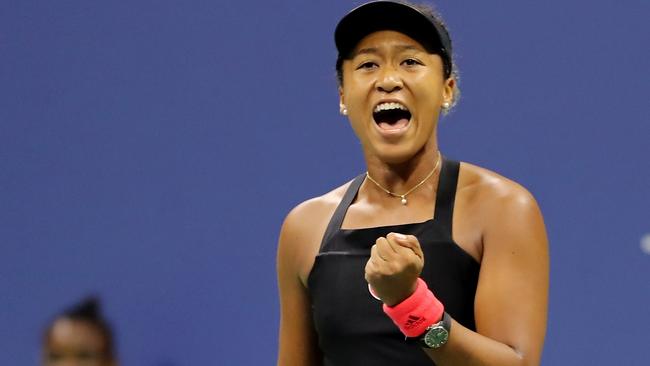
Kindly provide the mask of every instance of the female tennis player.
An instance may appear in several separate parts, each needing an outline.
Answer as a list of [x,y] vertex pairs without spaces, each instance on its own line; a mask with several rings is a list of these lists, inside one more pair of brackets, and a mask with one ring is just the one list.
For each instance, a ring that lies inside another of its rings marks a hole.
[[322,196],[307,200],[293,209],[286,218],[280,234],[277,262],[281,309],[278,365],[423,365],[454,366],[485,365],[502,366],[539,365],[547,321],[548,271],[547,239],[542,216],[534,197],[521,185],[484,168],[450,159],[438,150],[437,129],[439,117],[455,105],[459,93],[450,36],[440,17],[423,6],[391,1],[365,3],[340,19],[335,32],[341,113],[347,117],[360,142],[368,171]]

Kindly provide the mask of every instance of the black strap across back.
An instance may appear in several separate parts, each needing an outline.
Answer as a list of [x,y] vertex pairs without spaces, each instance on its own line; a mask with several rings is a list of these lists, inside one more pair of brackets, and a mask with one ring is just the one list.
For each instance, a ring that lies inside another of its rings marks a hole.
[[353,203],[366,174],[359,175],[352,181],[329,222],[308,281],[314,326],[318,334],[319,346],[323,354],[323,365],[334,366],[370,364],[377,366],[387,365],[432,365],[433,363],[417,345],[411,342],[406,342],[402,334],[382,310],[381,303],[370,295],[364,276],[365,265],[370,255],[370,249],[378,238],[392,232],[415,235],[419,241],[425,256],[425,263],[421,276],[435,295],[444,305],[447,312],[458,322],[471,329],[475,329],[473,306],[479,271],[479,263],[452,240],[453,211],[460,163],[443,158],[437,192],[433,219],[424,222],[357,229],[341,229],[348,207]]

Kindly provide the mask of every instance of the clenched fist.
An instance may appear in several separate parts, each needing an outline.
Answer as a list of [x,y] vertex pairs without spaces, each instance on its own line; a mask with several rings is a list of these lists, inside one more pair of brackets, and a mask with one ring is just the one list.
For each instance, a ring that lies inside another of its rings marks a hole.
[[377,239],[371,250],[371,255],[365,267],[365,278],[371,287],[375,295],[388,306],[394,306],[410,296],[416,289],[417,279],[420,275],[424,264],[424,257],[418,240],[415,236],[395,233],[390,233],[385,237],[381,237]]

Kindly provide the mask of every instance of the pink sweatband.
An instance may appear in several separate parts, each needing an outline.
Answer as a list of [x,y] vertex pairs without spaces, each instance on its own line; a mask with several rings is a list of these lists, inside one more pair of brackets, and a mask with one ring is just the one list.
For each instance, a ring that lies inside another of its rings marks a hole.
[[440,321],[444,312],[444,306],[433,294],[428,288],[425,282],[420,278],[418,278],[416,291],[406,299],[397,305],[390,307],[384,304],[383,307],[384,312],[390,317],[404,335],[408,337],[417,337],[423,334],[428,326]]

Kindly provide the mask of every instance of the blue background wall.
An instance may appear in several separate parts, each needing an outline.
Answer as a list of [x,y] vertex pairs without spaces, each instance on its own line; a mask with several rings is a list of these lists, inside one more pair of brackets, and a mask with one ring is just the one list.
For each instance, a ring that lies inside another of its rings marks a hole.
[[[36,365],[41,330],[53,314],[89,292],[101,295],[117,331],[122,365],[262,365],[275,363],[279,311],[275,277],[275,243],[283,217],[298,202],[326,191],[364,170],[360,149],[346,121],[338,113],[332,33],[337,20],[358,1],[138,1],[121,2],[2,0],[0,4],[0,358],[4,365]],[[462,76],[462,101],[456,111],[441,123],[441,146],[446,155],[484,166],[519,181],[535,193],[545,214],[550,238],[551,278],[550,316],[544,359],[546,365],[647,365],[650,318],[650,255],[644,254],[643,237],[650,232],[650,123],[648,114],[650,35],[647,24],[648,1],[440,1],[436,4],[449,23]]]

